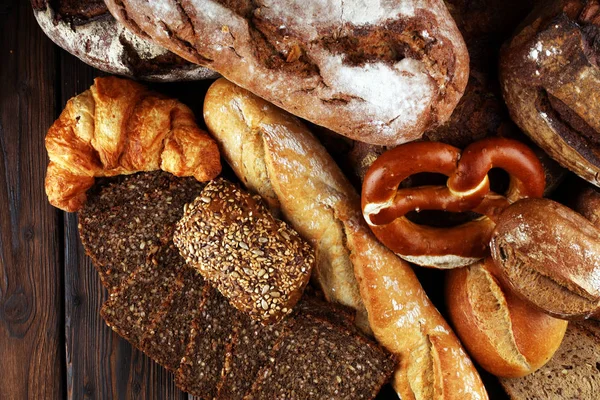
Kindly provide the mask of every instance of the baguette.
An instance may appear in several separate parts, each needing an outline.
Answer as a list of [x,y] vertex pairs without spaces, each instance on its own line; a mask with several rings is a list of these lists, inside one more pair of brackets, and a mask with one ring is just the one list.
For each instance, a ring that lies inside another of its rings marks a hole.
[[487,399],[487,394],[479,376],[455,335],[427,297],[410,266],[380,244],[370,232],[361,216],[359,196],[321,145],[296,118],[224,79],[220,79],[211,86],[205,98],[204,115],[207,126],[219,143],[228,162],[250,191],[260,194],[275,212],[281,212],[294,228],[315,247],[317,258],[315,276],[329,300],[350,306],[358,311],[357,323],[365,329],[365,316],[377,340],[400,359],[393,377],[393,386],[402,399]]

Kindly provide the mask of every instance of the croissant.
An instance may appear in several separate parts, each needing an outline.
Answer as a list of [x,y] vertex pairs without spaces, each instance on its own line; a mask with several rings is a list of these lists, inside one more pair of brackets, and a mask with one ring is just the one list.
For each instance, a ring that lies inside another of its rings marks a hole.
[[112,77],[97,78],[91,88],[68,101],[66,107],[47,133],[45,143],[50,161],[47,170],[45,188],[50,204],[67,212],[77,211],[86,201],[86,192],[94,183],[95,177],[106,177],[160,169],[178,176],[193,176],[199,181],[207,181],[217,176],[221,170],[219,149],[213,139],[196,125],[194,115],[188,107],[176,100],[153,92],[133,81]]

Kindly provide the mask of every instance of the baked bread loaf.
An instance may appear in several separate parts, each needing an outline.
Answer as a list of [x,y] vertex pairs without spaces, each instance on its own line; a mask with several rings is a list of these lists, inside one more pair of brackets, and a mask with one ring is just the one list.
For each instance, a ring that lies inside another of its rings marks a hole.
[[364,327],[366,311],[371,329],[380,343],[399,358],[400,362],[394,374],[393,386],[402,399],[486,399],[487,395],[478,374],[452,331],[427,297],[409,264],[398,258],[375,239],[361,216],[359,197],[325,150],[304,126],[296,118],[230,82],[220,78],[211,86],[205,98],[204,115],[208,127],[221,145],[225,157],[241,180],[251,192],[259,193],[273,209],[278,210],[297,231],[314,246],[317,256],[314,276],[329,300],[351,306],[359,311],[357,322]]
[[555,0],[542,3],[529,16],[515,36],[504,46],[500,62],[500,75],[503,93],[513,119],[539,146],[562,165],[596,186],[600,185],[600,144],[598,140],[600,129],[600,70],[598,62],[600,54],[597,44],[597,38],[600,33],[600,10],[596,0]]
[[600,231],[585,218],[569,208],[547,199],[525,199],[514,204],[502,212],[490,243],[491,254],[503,280],[521,297],[544,311],[556,317],[569,319],[588,318],[600,309]]
[[445,297],[452,324],[459,337],[471,356],[486,370],[494,375],[502,377],[518,377],[528,375],[543,366],[550,359],[560,345],[567,327],[567,321],[554,318],[523,301],[510,291],[503,288],[493,274],[493,261],[489,258],[464,268],[455,269],[448,271],[445,292]]
[[96,177],[111,176],[162,169],[177,176],[192,176],[201,182],[217,177],[221,169],[219,153],[216,143],[196,125],[194,115],[189,108],[178,101],[153,92],[133,81],[112,77],[98,78],[90,89],[69,100],[64,110],[48,131],[45,142],[50,162],[46,173],[45,189],[50,203],[56,207],[69,212],[77,211],[86,201],[86,192],[93,184]]
[[388,2],[355,0],[302,1],[298,0],[278,1],[273,0],[230,2],[211,0],[198,3],[171,0],[156,2],[138,0],[106,1],[110,11],[124,25],[148,35],[157,43],[187,59],[219,72],[228,79],[298,116],[354,139],[375,144],[395,145],[419,138],[425,130],[447,120],[463,93],[468,77],[468,55],[463,40],[442,0],[421,0]]
[[600,331],[596,322],[592,321],[569,323],[563,342],[553,358],[543,367],[531,375],[521,378],[512,378],[499,379],[502,385],[512,400],[549,400],[568,399],[589,400],[596,399],[600,390]]
[[273,218],[258,196],[253,197],[232,183],[220,178],[209,183],[195,200],[187,206],[182,218],[177,224],[173,239],[181,254],[189,265],[195,268],[214,286],[221,292],[235,308],[266,324],[282,319],[293,310],[309,280],[315,260],[313,248],[284,222]]
[[52,41],[87,64],[106,72],[153,81],[173,81],[215,78],[219,75],[210,69],[191,63],[149,40],[134,34],[116,21],[109,12],[102,0],[59,0],[55,1],[43,0],[32,0],[34,14],[40,26]]

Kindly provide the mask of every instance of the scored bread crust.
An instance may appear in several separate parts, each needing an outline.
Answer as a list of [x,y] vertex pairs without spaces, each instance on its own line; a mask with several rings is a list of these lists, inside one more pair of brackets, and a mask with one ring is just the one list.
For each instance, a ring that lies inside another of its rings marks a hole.
[[391,352],[399,356],[400,362],[394,374],[393,387],[403,399],[487,399],[487,394],[478,374],[453,332],[427,297],[409,264],[397,257],[374,238],[361,215],[359,197],[322,146],[296,118],[224,79],[220,79],[211,86],[205,98],[204,115],[208,127],[222,147],[224,155],[242,182],[253,192],[260,193],[274,211],[280,211],[288,222],[306,239],[314,245],[317,255],[316,276],[329,300],[351,306],[359,311],[358,320],[364,329],[366,312],[370,327],[378,341]]
[[142,32],[164,47],[189,60],[217,71],[228,79],[296,115],[354,139],[374,144],[395,145],[420,138],[425,130],[446,122],[463,93],[468,79],[469,67],[468,52],[460,34],[442,0],[419,0],[384,2],[377,0],[280,1],[264,0],[234,2],[211,0],[200,2],[189,0],[165,0],[149,2],[144,0],[106,0],[108,7],[117,20],[134,31]]
[[494,375],[504,377],[519,377],[532,373],[546,363],[559,347],[567,327],[567,321],[554,318],[531,306],[501,286],[493,275],[492,261],[488,258],[465,268],[448,271],[445,292],[445,298],[454,328],[469,352],[482,367]]
[[178,176],[193,176],[200,181],[210,180],[218,175],[221,170],[219,151],[216,144],[209,135],[197,126],[192,111],[181,102],[156,93],[133,81],[114,77],[95,78],[94,84],[90,89],[69,100],[63,112],[50,128],[44,140],[50,161],[45,180],[45,187],[49,202],[56,207],[69,212],[77,211],[86,201],[86,192],[94,183],[94,178],[127,174],[143,171],[163,170]]

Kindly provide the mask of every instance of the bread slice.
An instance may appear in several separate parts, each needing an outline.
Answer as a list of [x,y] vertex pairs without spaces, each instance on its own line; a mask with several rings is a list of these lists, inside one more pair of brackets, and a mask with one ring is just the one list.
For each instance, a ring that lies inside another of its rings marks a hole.
[[295,318],[289,317],[275,324],[263,325],[259,322],[245,316],[234,334],[231,350],[231,359],[224,369],[223,378],[219,386],[218,398],[229,400],[242,399],[251,387],[256,378],[259,371],[267,363],[275,345],[288,334]]
[[551,360],[543,367],[532,374],[522,378],[509,378],[499,379],[502,385],[512,400],[556,400],[560,399],[589,400],[598,399],[600,395],[600,324],[592,322],[570,323],[562,344]]
[[371,399],[375,397],[385,382],[391,377],[395,364],[395,359],[378,346],[369,342],[360,335],[353,334],[350,330],[301,312],[297,317],[291,332],[278,343],[267,365],[262,368],[246,398],[255,400],[327,398],[344,399]]
[[192,178],[179,178],[165,172],[157,171],[107,179],[103,184],[96,185],[88,194],[88,200],[79,213],[79,233],[86,252],[91,258],[100,275],[103,285],[113,292],[132,271],[172,240],[175,223],[182,217],[184,205],[194,199],[202,190],[205,185]]
[[204,399],[214,399],[217,395],[219,382],[226,363],[226,358],[230,358],[230,348],[235,325],[239,323],[241,317],[238,311],[230,305],[224,297],[215,289],[208,285],[205,285],[202,305],[196,318],[192,323],[192,328],[189,342],[183,359],[175,377],[175,383],[184,391]]
[[136,347],[140,346],[140,340],[156,318],[161,318],[169,307],[176,294],[181,290],[183,283],[179,278],[180,271],[186,265],[172,242],[171,245],[160,251],[149,261],[139,267],[115,292],[111,294],[109,300],[101,308],[101,315],[109,326]]
[[161,318],[156,319],[147,331],[141,341],[140,348],[151,358],[169,370],[174,371],[178,369],[190,338],[192,322],[197,317],[203,300],[202,296],[205,283],[200,274],[194,269],[190,267],[184,267],[181,277],[183,284],[182,290],[176,293],[171,304],[165,311]]

